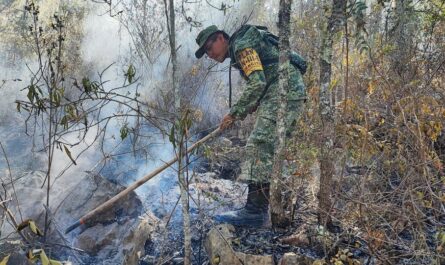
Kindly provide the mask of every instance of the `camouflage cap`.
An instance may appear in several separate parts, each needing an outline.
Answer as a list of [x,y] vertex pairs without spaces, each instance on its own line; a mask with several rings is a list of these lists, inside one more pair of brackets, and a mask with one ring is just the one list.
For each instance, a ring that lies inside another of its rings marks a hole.
[[195,53],[196,58],[200,58],[204,55],[205,51],[205,47],[204,47],[207,40],[212,34],[219,32],[223,33],[225,35],[228,39],[228,37],[227,33],[222,30],[219,30],[216,25],[211,25],[203,30],[199,33],[196,39],[196,41],[199,46],[199,48]]

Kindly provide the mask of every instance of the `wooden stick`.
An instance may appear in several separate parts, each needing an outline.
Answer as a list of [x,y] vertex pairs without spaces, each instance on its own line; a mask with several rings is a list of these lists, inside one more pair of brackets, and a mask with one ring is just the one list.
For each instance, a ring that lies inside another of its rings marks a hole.
[[[176,157],[167,162],[163,165],[142,178],[138,180],[124,190],[119,193],[104,203],[89,212],[74,223],[66,229],[65,234],[70,232],[79,226],[86,223],[86,222],[99,213],[106,211],[118,201],[125,197],[129,193],[145,183],[164,170],[172,165],[179,159]],[[197,147],[203,143],[219,134],[221,130],[218,128],[212,132],[192,145],[192,146],[187,149],[187,153],[191,152]]]

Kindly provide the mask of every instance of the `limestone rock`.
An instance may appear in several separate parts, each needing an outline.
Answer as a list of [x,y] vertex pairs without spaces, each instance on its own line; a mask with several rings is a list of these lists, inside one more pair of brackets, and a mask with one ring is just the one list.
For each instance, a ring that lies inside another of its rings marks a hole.
[[[104,264],[138,264],[136,263],[122,263],[126,259],[133,260],[137,252],[143,249],[145,242],[142,238],[149,239],[148,234],[150,230],[144,225],[138,217],[143,209],[142,203],[136,193],[132,192],[125,198],[118,202],[110,209],[103,213],[101,213],[93,220],[71,232],[68,236],[74,247],[84,250],[95,260],[100,261]],[[85,178],[76,186],[72,190],[63,202],[60,207],[57,218],[59,223],[68,225],[91,210],[98,206],[124,189],[124,187],[109,181],[98,175],[92,175]]]
[[[124,189],[124,187],[115,183],[111,182],[99,175],[93,175],[87,177],[76,186],[73,189],[63,202],[60,208],[64,212],[59,218],[59,222],[64,223],[70,223],[106,201],[114,196]],[[110,209],[98,215],[85,226],[80,229],[84,230],[98,223],[104,224],[106,225],[112,222],[124,223],[127,219],[136,218],[141,212],[142,208],[142,204],[136,193],[130,192],[125,198],[119,201]]]
[[139,219],[141,219],[139,224],[134,231],[133,231],[124,239],[123,250],[124,260],[123,264],[130,265],[135,265],[139,264],[139,259],[145,255],[144,250],[145,242],[150,239],[153,231],[159,224],[160,220],[156,218],[153,214],[148,213]]
[[205,241],[204,245],[207,252],[209,258],[210,264],[215,265],[240,265],[242,264],[236,255],[231,246],[231,240],[233,239],[235,228],[231,225],[223,224],[217,226],[210,230]]
[[[93,227],[87,229],[77,236],[74,240],[74,247],[85,250],[87,252],[94,258],[95,262],[94,264],[138,264],[138,258],[143,255],[142,251],[143,251],[145,240],[149,238],[150,229],[136,219],[137,220],[128,220],[123,224],[113,223],[108,225],[98,224]],[[103,263],[96,263],[99,261]]]
[[280,243],[287,244],[300,247],[308,246],[310,243],[309,237],[307,235],[307,231],[305,230],[300,230],[300,231],[296,233],[286,237],[279,239]]
[[242,263],[242,264],[257,265],[275,265],[274,260],[272,255],[257,255],[247,254],[239,252],[236,252],[236,255]]
[[117,239],[117,235],[121,232],[117,223],[113,223],[108,225],[99,224],[94,227],[94,229],[87,229],[77,237],[74,241],[74,247],[84,250],[92,255],[96,255],[100,250],[107,246],[112,244]]
[[285,253],[281,259],[278,264],[281,265],[312,265],[314,261],[314,260],[310,258],[305,256],[301,256],[294,253]]
[[239,252],[235,252],[232,247],[232,241],[234,238],[234,234],[235,228],[231,225],[226,224],[222,224],[217,226],[210,230],[205,241],[204,245],[208,255],[210,264],[215,265],[274,265],[274,261],[272,256],[268,255],[264,256],[247,254]]

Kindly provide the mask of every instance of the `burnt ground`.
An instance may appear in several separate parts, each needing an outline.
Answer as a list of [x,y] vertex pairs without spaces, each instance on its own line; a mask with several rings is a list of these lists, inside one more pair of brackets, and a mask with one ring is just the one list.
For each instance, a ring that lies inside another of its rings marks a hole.
[[[312,260],[323,257],[323,249],[319,247],[317,242],[310,241],[316,236],[307,236],[307,227],[312,227],[316,222],[316,215],[310,210],[311,197],[302,194],[294,207],[295,217],[291,226],[284,231],[274,230],[270,228],[253,229],[238,227],[235,232],[236,236],[232,245],[235,251],[258,255],[273,255],[277,262],[286,252],[293,252],[306,256]],[[191,185],[191,192],[199,201],[198,205],[193,202],[190,210],[192,219],[192,245],[193,251],[192,264],[206,264],[208,258],[203,246],[207,232],[217,224],[212,221],[212,215],[242,206],[245,201],[245,185],[230,181],[216,178],[209,173],[196,177],[196,182]],[[181,213],[177,213],[166,220],[167,225],[145,243],[145,255],[141,260],[141,264],[145,265],[152,264],[182,264],[183,248],[183,237]],[[182,207],[178,204],[177,208]],[[300,233],[306,236],[298,235]]]
[[[306,258],[307,264],[311,264],[315,260],[324,258],[333,259],[345,252],[349,262],[360,260],[362,265],[370,260],[366,250],[366,245],[358,238],[351,236],[353,231],[345,231],[337,227],[330,229],[334,232],[328,232],[318,227],[317,222],[315,197],[301,189],[293,207],[294,215],[292,225],[284,230],[275,230],[269,227],[258,229],[238,227],[235,231],[235,238],[232,242],[232,246],[236,252],[258,255],[272,255],[277,263],[285,253],[292,252]],[[207,232],[217,224],[212,221],[212,216],[220,212],[240,207],[245,201],[245,185],[230,181],[216,178],[212,173],[196,176],[195,182],[191,184],[191,193],[195,200],[190,209],[192,222],[192,264],[208,264],[208,258],[203,246]],[[180,208],[178,204],[175,216],[163,216],[162,219],[166,225],[154,234],[152,238],[145,243],[145,255],[139,263],[143,265],[156,264],[183,264],[183,229]]]

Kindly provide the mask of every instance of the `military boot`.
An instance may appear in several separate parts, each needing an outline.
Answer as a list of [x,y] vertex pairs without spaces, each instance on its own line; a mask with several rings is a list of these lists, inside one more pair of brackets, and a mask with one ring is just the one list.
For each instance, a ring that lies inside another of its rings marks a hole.
[[246,205],[242,208],[238,210],[232,211],[227,212],[216,216],[214,218],[217,222],[228,223],[237,226],[243,226],[258,227],[262,226],[267,222],[268,218],[269,194],[269,184],[258,184],[250,183],[248,186],[248,195]]

